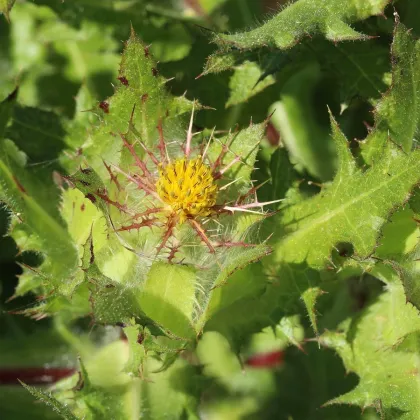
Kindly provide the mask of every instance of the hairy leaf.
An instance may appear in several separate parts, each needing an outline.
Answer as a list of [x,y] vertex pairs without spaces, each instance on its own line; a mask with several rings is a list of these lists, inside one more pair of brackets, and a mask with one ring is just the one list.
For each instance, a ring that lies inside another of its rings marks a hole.
[[126,371],[134,375],[138,375],[142,367],[143,362],[145,357],[145,350],[143,346],[141,341],[142,337],[140,331],[140,326],[135,324],[135,322],[133,322],[124,328],[124,332],[127,338],[130,350],[129,358],[125,367]]
[[60,417],[66,420],[77,420],[77,417],[73,415],[69,408],[64,405],[55,399],[52,395],[48,393],[31,386],[26,385],[25,383],[21,382],[22,385],[35,397],[42,402],[46,404],[52,408],[55,412],[59,414]]
[[291,186],[296,179],[297,175],[291,163],[286,148],[279,148],[271,155],[270,166],[270,172],[272,180],[272,192],[271,190],[270,200],[279,199],[283,199]]
[[377,273],[379,278],[386,282],[392,282],[399,278],[403,285],[407,300],[419,310],[420,309],[419,270],[419,257],[420,253],[419,244],[419,229],[416,222],[417,217],[408,206],[393,215],[389,222],[383,228],[379,246],[375,252],[375,256],[383,261],[374,268],[374,273]]
[[262,80],[263,73],[257,64],[252,62],[246,61],[237,67],[234,74],[230,80],[229,86],[230,88],[230,97],[226,105],[228,107],[245,101],[267,87],[275,83],[273,76],[269,75]]
[[[331,185],[324,186],[319,194],[311,198],[284,206],[275,221],[277,228],[275,235],[279,239],[274,246],[274,253],[264,261],[268,272],[277,279],[277,298],[286,313],[300,311],[304,302],[314,329],[317,332],[314,304],[324,285],[334,279],[344,279],[349,276],[362,274],[362,266],[356,263],[353,268],[343,270],[341,266],[346,260],[346,255],[334,257],[334,253],[341,253],[340,249],[348,249],[359,260],[365,259],[373,253],[379,237],[381,228],[393,210],[404,203],[419,180],[418,172],[419,152],[415,151],[407,155],[389,143],[380,162],[365,171],[358,169],[348,147],[347,141],[333,120],[332,125],[334,140],[339,154],[339,166],[338,171]],[[314,295],[308,295],[309,290],[316,291]],[[304,300],[300,303],[296,302],[298,297]]]
[[387,73],[390,69],[388,48],[382,44],[379,40],[365,40],[367,41],[352,43],[340,43],[334,44],[327,42],[314,42],[310,45],[316,52],[315,56],[323,69],[328,69],[337,80],[340,86],[340,97],[341,101],[348,101],[356,96],[365,98],[369,101],[373,101],[379,98],[387,88],[386,77]]
[[[404,343],[409,344],[411,336],[419,331],[420,325],[420,318],[416,309],[406,302],[402,285],[388,285],[388,290],[379,297],[377,301],[355,318],[344,322],[342,326],[343,332],[326,332],[320,338],[320,343],[336,350],[343,360],[347,371],[355,372],[360,378],[359,384],[350,392],[332,400],[328,404],[348,404],[359,405],[362,409],[369,406],[376,407],[377,411],[387,418],[412,419],[416,418],[419,411],[420,403],[417,391],[418,385],[415,373],[419,368],[418,358],[416,354],[418,349]],[[407,396],[411,398],[401,398],[402,395]]]
[[363,172],[357,167],[348,147],[347,141],[333,120],[332,124],[333,136],[339,155],[339,169],[331,185],[324,187],[320,194],[299,204],[284,209],[278,219],[285,237],[276,245],[273,260],[277,262],[299,263],[306,261],[310,266],[322,268],[334,245],[340,242],[349,242],[353,244],[355,253],[364,258],[374,249],[380,228],[393,208],[403,203],[408,197],[411,190],[417,183],[419,179],[418,173],[419,151],[415,151],[407,155],[389,145],[378,164]]
[[174,333],[175,335],[186,338],[190,338],[194,336],[194,332],[192,324],[192,318],[194,306],[195,284],[195,275],[194,270],[188,267],[183,267],[160,262],[153,264],[149,272],[140,298],[141,306],[147,315],[161,325]]
[[[330,138],[327,126],[323,125],[313,106],[316,96],[317,85],[321,77],[320,67],[314,63],[290,78],[281,91],[281,100],[272,105],[273,114],[272,123],[280,133],[283,141],[291,156],[313,176],[324,181],[332,179],[335,169],[335,153],[334,144]],[[324,104],[325,114],[328,112]]]
[[[100,126],[92,133],[91,138],[84,150],[85,156],[89,158],[90,165],[106,180],[109,176],[103,162],[118,164],[125,168],[131,161],[127,154],[121,154],[123,144],[119,134],[124,134],[134,130],[136,136],[148,146],[157,145],[159,140],[158,123],[162,124],[164,128],[171,127],[170,131],[164,130],[165,135],[173,134],[179,135],[180,121],[173,118],[191,110],[192,104],[184,98],[175,98],[167,93],[165,87],[166,80],[159,74],[157,64],[152,57],[149,47],[141,42],[133,31],[130,38],[127,42],[122,58],[119,73],[119,83],[113,96],[99,104],[102,120]],[[138,147],[138,152],[141,156],[143,152]]]
[[356,21],[361,20],[373,15],[382,14],[384,7],[390,2],[386,0],[371,0],[367,1],[357,0],[300,0],[287,7],[261,26],[248,32],[226,35],[216,35],[214,41],[223,49],[235,48],[246,49],[268,46],[283,49],[290,48],[305,36],[319,34],[324,35],[328,40],[337,41],[362,39],[365,37],[353,29],[350,24]]
[[[9,139],[2,139],[0,143],[2,154],[0,162],[0,182],[5,201],[17,216],[23,228],[38,236],[41,247],[36,250],[44,253],[49,257],[43,268],[46,272],[45,279],[57,288],[71,276],[77,265],[77,255],[76,250],[67,232],[63,221],[60,216],[57,208],[59,193],[58,187],[54,184],[51,169],[45,170],[41,167],[29,167],[30,157],[23,153]],[[27,135],[31,135],[35,141],[52,141],[47,137],[40,137],[35,126],[24,124]],[[10,97],[0,104],[3,110],[10,108]],[[16,124],[13,118],[12,128]],[[55,135],[51,134],[55,141]]]
[[384,96],[378,104],[375,113],[375,126],[362,145],[362,155],[367,164],[371,164],[380,159],[384,146],[389,139],[401,147],[405,152],[409,152],[418,134],[418,126],[420,111],[419,105],[420,101],[420,42],[415,40],[408,30],[397,19],[394,40],[392,45],[393,67],[392,87]]

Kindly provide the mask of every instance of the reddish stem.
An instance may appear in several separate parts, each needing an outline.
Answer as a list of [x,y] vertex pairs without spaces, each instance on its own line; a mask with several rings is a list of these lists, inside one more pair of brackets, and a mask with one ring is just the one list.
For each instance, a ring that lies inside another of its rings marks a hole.
[[211,253],[214,254],[215,250],[212,244],[206,234],[204,229],[202,227],[197,221],[193,219],[189,219],[190,224],[197,233],[202,240],[206,245]]
[[76,372],[76,369],[72,368],[54,367],[56,368],[40,367],[17,367],[15,368],[0,368],[0,385],[18,385],[19,383],[18,379],[28,385],[45,385],[52,384],[62,379],[72,375]]
[[135,150],[133,145],[129,143],[129,142],[125,137],[124,135],[120,133],[120,136],[122,140],[124,145],[129,151],[135,161],[137,166],[142,170],[144,175],[146,178],[151,177],[151,174],[146,165],[138,156]]
[[162,163],[166,163],[167,162],[166,151],[165,141],[164,139],[163,128],[161,119],[159,119],[157,127],[159,135],[159,145],[156,147],[159,149]]
[[250,357],[245,361],[245,365],[255,368],[270,368],[278,366],[282,364],[284,359],[284,352],[277,350],[275,351],[269,352],[256,354]]

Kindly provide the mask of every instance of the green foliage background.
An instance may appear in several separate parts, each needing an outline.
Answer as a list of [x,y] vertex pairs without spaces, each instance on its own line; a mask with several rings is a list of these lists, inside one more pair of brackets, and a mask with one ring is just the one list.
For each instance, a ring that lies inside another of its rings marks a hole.
[[[0,203],[0,303],[0,410],[2,419],[311,419],[420,419],[420,231],[420,153],[418,145],[420,109],[420,5],[417,0],[297,0],[286,5],[254,0],[56,0],[20,1],[0,0]],[[128,214],[145,211],[144,196],[119,175],[119,187],[104,164],[129,172],[135,162],[117,134],[125,132],[130,143],[139,138],[154,151],[158,145],[160,120],[167,140],[183,142],[193,106],[196,110],[194,145],[205,143],[216,126],[216,140],[208,152],[214,159],[235,132],[231,152],[243,156],[243,162],[227,172],[228,179],[240,179],[225,197],[233,200],[253,183],[267,181],[258,191],[259,201],[282,200],[267,219],[248,213],[208,224],[234,240],[259,244],[251,248],[230,248],[218,254],[217,262],[188,230],[181,229],[179,238],[190,246],[182,251],[182,264],[151,258],[162,234],[158,229],[117,234],[114,229],[127,225]],[[42,387],[24,380],[24,371],[33,368],[68,368],[70,376],[42,379]],[[100,197],[103,191],[125,202],[124,208],[115,208]],[[266,354],[283,359],[252,367],[252,360]],[[22,386],[6,378],[14,371]]]

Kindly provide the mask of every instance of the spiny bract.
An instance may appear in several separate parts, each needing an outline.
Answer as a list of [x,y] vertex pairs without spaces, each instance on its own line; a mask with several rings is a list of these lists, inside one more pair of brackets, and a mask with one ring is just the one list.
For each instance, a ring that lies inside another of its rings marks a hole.
[[[134,129],[125,134],[118,133],[131,156],[135,167],[126,171],[115,165],[104,163],[116,187],[115,191],[98,191],[93,194],[125,215],[123,219],[115,214],[116,219],[110,222],[122,240],[125,240],[124,234],[147,227],[155,232],[149,236],[143,235],[143,246],[141,253],[154,242],[154,258],[166,251],[170,254],[164,256],[172,263],[176,253],[184,246],[194,246],[189,235],[179,238],[177,228],[187,224],[213,255],[217,248],[230,247],[249,247],[254,245],[245,242],[245,235],[235,235],[231,227],[222,224],[218,219],[223,215],[231,215],[237,212],[258,214],[264,216],[263,206],[277,202],[259,203],[256,194],[258,187],[250,184],[245,193],[243,189],[234,197],[226,193],[241,178],[227,179],[227,172],[236,165],[246,165],[242,158],[230,148],[237,135],[230,134],[226,143],[221,143],[220,151],[211,150],[212,142],[220,142],[214,138],[213,133],[205,146],[192,147],[194,111],[191,116],[186,141],[181,146],[181,154],[169,149],[164,137],[162,124],[158,123],[159,141],[155,151],[145,145],[136,131],[131,120],[129,126]],[[125,177],[127,183],[126,188],[122,188],[113,171]],[[159,243],[155,241],[156,233],[155,228],[160,229]],[[136,150],[138,146],[144,152],[142,157]],[[134,134],[134,141],[129,140]],[[256,147],[260,139],[256,139]]]

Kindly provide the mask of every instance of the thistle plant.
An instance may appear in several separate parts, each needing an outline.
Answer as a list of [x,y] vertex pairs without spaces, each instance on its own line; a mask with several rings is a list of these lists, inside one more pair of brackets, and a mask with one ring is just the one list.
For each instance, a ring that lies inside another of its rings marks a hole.
[[298,0],[272,11],[272,2],[208,0],[62,2],[45,0],[36,2],[0,1],[0,11],[7,18],[0,27],[0,96],[0,299],[0,408],[2,419],[50,419],[56,414],[66,419],[292,419],[296,420],[377,419],[415,420],[420,412],[419,364],[420,302],[419,283],[420,81],[420,2],[408,0],[334,0]]

